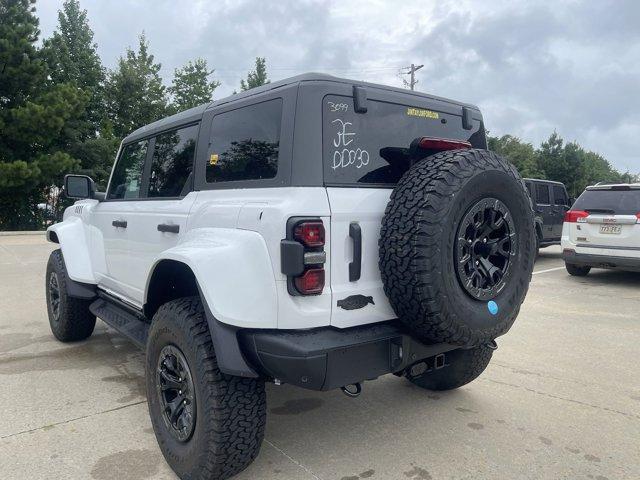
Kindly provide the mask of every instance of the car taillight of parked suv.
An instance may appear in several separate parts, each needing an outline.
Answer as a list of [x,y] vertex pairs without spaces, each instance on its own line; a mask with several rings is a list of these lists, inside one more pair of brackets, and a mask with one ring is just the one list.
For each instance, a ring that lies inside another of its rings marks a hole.
[[591,268],[606,268],[640,272],[640,184],[591,185],[585,190],[565,216],[561,242],[566,268],[571,275],[582,276],[587,275]]

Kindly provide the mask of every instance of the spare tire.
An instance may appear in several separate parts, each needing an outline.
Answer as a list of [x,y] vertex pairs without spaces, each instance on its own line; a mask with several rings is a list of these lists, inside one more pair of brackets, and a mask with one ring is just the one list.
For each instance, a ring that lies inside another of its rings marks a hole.
[[379,245],[379,265],[385,292],[397,316],[416,336],[425,341],[471,346],[484,344],[507,332],[514,322],[529,287],[535,256],[536,242],[532,204],[524,183],[513,165],[492,152],[475,148],[442,152],[428,157],[412,166],[403,176],[392,193],[382,223]]

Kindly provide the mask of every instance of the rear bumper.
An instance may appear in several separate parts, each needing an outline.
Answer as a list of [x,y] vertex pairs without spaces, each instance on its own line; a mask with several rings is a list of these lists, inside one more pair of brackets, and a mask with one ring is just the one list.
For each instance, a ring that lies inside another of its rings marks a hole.
[[345,329],[326,327],[308,330],[243,330],[238,332],[243,352],[253,365],[267,377],[312,390],[328,390],[375,378],[384,374],[401,372],[414,363],[461,347],[448,344],[427,345],[414,339],[395,322],[388,322]]
[[589,254],[577,253],[575,251],[565,249],[562,254],[564,261],[567,263],[580,266],[587,266],[597,268],[617,269],[629,271],[640,271],[640,258],[617,256],[609,256]]

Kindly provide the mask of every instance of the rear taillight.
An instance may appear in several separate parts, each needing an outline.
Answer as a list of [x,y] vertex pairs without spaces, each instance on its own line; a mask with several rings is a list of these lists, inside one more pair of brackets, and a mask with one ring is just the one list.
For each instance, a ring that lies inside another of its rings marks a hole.
[[294,239],[304,244],[305,246],[314,248],[319,247],[323,247],[325,242],[325,230],[322,221],[305,221],[296,225],[294,231]]
[[640,224],[640,212],[636,214],[637,220],[636,224],[637,223]]
[[325,287],[325,274],[324,265],[326,261],[326,254],[324,250],[325,242],[325,229],[322,220],[315,218],[292,217],[287,223],[286,238],[281,241],[281,272],[287,276],[287,288],[289,293],[294,296],[307,295],[320,295]]
[[299,293],[303,295],[316,295],[322,293],[325,283],[325,272],[324,268],[308,268],[301,276],[294,278],[294,283]]
[[418,146],[423,149],[443,151],[450,150],[471,148],[472,146],[470,142],[461,140],[447,139],[432,137],[423,137],[418,140]]
[[586,219],[589,215],[589,212],[585,211],[575,210],[570,210],[565,213],[564,222],[571,223],[586,223]]

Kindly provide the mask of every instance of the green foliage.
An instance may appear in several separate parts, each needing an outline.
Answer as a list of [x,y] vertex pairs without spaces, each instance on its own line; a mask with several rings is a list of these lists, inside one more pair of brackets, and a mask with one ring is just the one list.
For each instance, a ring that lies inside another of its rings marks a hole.
[[173,97],[172,106],[175,111],[182,111],[211,101],[214,90],[221,84],[218,81],[207,78],[214,73],[213,69],[209,70],[206,59],[198,58],[194,61],[189,61],[182,69],[175,69],[172,85],[168,90]]
[[489,149],[505,156],[516,166],[523,177],[547,179],[561,182],[565,184],[570,195],[577,198],[586,186],[601,182],[624,182],[633,181],[638,178],[628,174],[622,175],[602,156],[594,152],[586,150],[575,142],[566,143],[555,131],[537,150],[530,144],[510,135],[499,137],[488,137],[488,143]]
[[241,90],[244,91],[260,86],[270,83],[267,77],[266,66],[266,61],[264,57],[257,57],[255,61],[255,70],[248,73],[246,83],[245,80],[241,80]]
[[109,73],[106,88],[106,101],[108,118],[112,122],[115,135],[121,138],[138,128],[161,118],[167,113],[167,104],[166,89],[159,74],[162,65],[154,62],[154,56],[147,51],[149,46],[143,33],[139,38],[138,52],[128,49],[125,57],[120,57],[116,70]]
[[534,178],[539,177],[541,173],[538,169],[536,153],[535,149],[532,144],[524,142],[517,137],[510,135],[505,135],[501,137],[488,137],[489,149],[509,159],[516,167],[522,176]]
[[93,41],[93,33],[88,23],[86,10],[80,10],[79,0],[65,0],[62,9],[58,14],[58,30],[54,32],[51,38],[44,40],[42,54],[47,64],[50,81],[54,84],[68,83],[80,88],[88,96],[87,107],[81,118],[82,122],[80,134],[82,140],[93,137],[100,128],[104,115],[104,89],[105,71],[97,52],[97,46]]
[[0,107],[5,108],[24,102],[40,85],[44,81],[45,75],[44,64],[39,56],[35,45],[39,34],[38,26],[39,22],[34,14],[35,8],[35,0],[0,0]]

